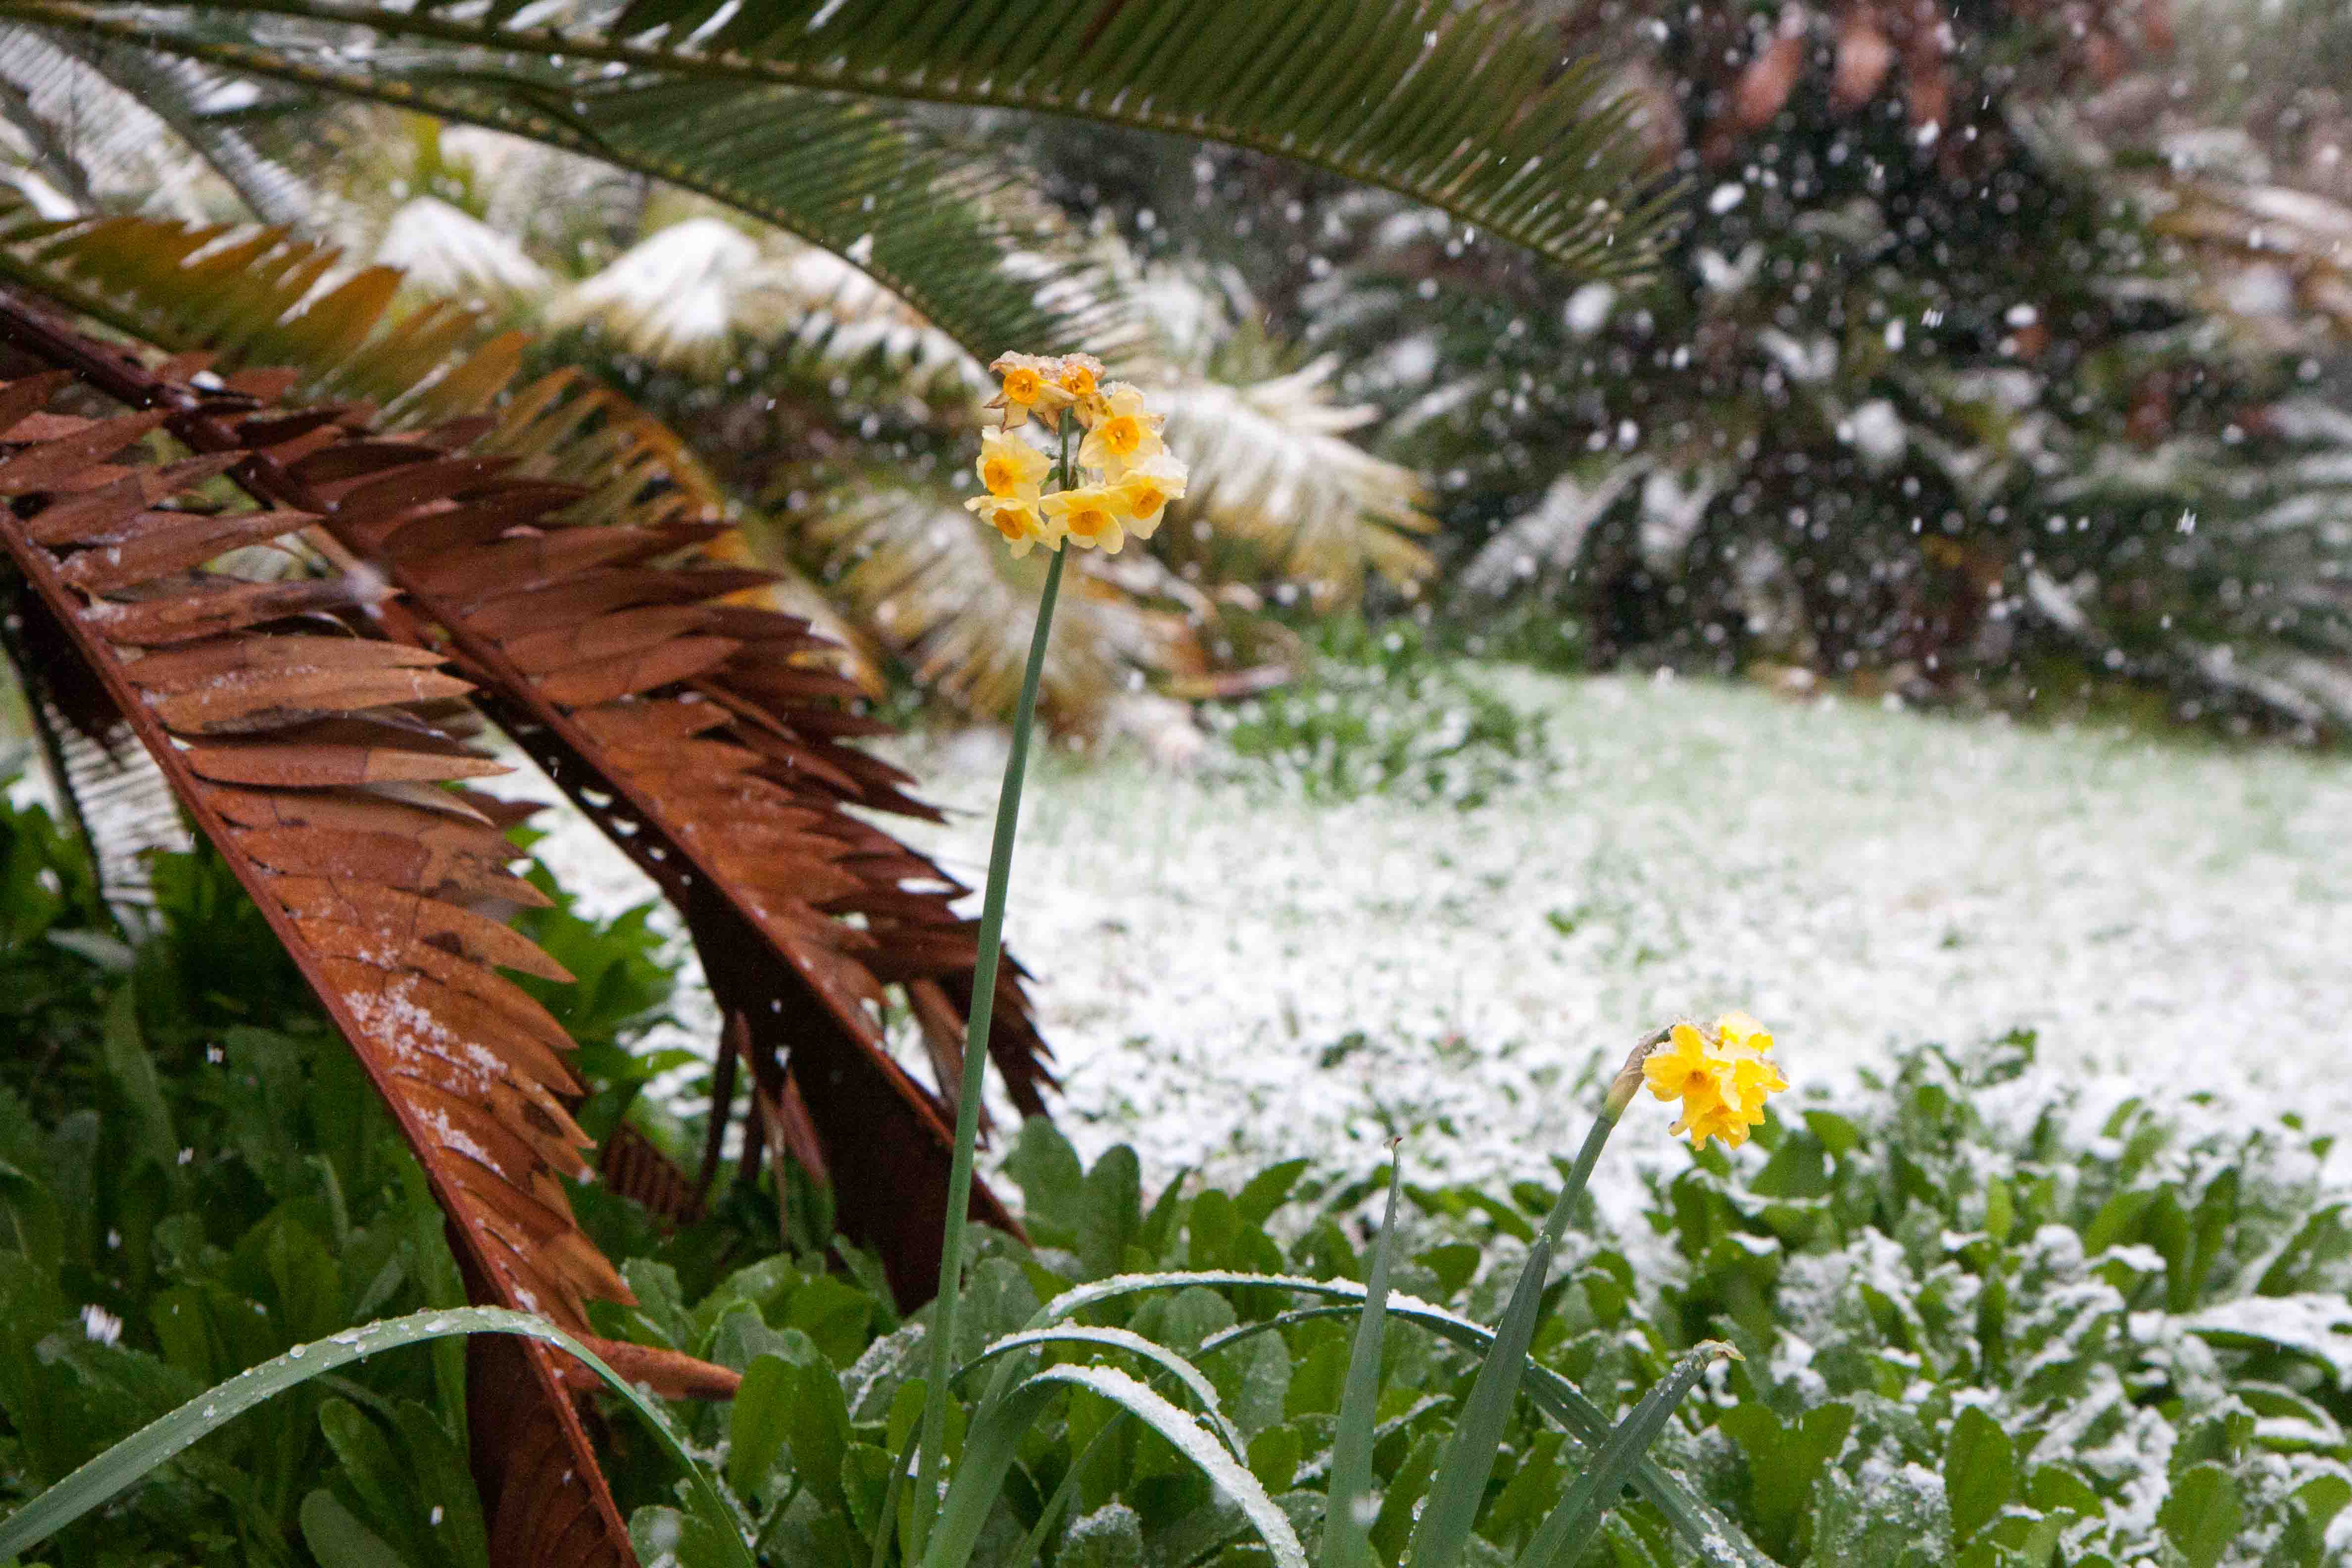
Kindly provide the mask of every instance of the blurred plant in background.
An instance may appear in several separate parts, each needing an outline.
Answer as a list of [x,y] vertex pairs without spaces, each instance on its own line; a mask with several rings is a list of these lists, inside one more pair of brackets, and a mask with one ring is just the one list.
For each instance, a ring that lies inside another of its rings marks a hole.
[[[1554,275],[1492,234],[1303,163],[988,107],[918,109],[907,124],[971,166],[1013,277],[1031,277],[1051,310],[1116,300],[1120,369],[1165,397],[1175,449],[1220,481],[1189,498],[1149,554],[1097,564],[1075,592],[1045,697],[1059,728],[1175,730],[1175,699],[1247,693],[1297,671],[1299,618],[1344,610],[1439,616],[1488,650],[1604,664],[1624,658],[1764,672],[1788,684],[1848,677],[1917,699],[2033,703],[2119,683],[2168,693],[2168,712],[2316,732],[2352,716],[2345,400],[2351,118],[2326,63],[2352,47],[2352,25],[2328,5],[1971,4],[1947,15],[1906,4],[1530,4],[1516,15],[1610,68],[1656,179],[1682,182],[1663,270],[1648,284]],[[92,136],[79,130],[125,50],[18,34],[0,57],[24,184],[53,211],[172,189],[183,213],[276,212],[294,199],[357,249],[556,335],[540,353],[609,374],[687,433],[740,499],[762,552],[818,582],[868,658],[968,713],[1002,714],[1020,654],[1004,631],[1036,575],[998,557],[987,574],[944,446],[982,383],[964,319],[938,316],[940,258],[877,265],[875,234],[794,240],[637,171],[406,112],[303,103],[184,60],[149,103],[171,134]]]
[[1798,688],[1844,676],[1918,699],[2024,704],[2130,683],[2168,697],[2168,711],[2312,732],[2350,714],[2345,426],[2347,111],[2325,63],[2352,37],[2352,22],[2334,6],[1983,4],[1942,8],[1856,4],[1581,5],[1549,7],[1570,47],[1613,60],[1656,164],[1685,182],[1665,267],[1650,285],[1559,282],[1487,237],[1390,196],[1218,149],[1181,161],[1042,126],[1024,143],[1062,201],[1106,208],[1139,249],[1227,280],[1275,330],[1341,362],[1339,385],[1385,411],[1371,445],[1427,474],[1440,496],[1441,617],[1486,651],[1602,665],[1622,659],[1760,672]]

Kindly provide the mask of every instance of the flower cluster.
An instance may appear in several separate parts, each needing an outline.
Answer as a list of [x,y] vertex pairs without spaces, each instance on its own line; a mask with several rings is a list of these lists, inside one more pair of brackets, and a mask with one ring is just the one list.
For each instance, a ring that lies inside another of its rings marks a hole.
[[[987,493],[965,504],[1003,534],[1017,557],[1039,542],[1057,550],[1066,539],[1082,547],[1118,552],[1129,534],[1146,539],[1157,529],[1168,503],[1185,495],[1185,465],[1165,448],[1160,432],[1164,416],[1147,411],[1141,391],[1124,383],[1101,381],[1103,365],[1089,355],[1075,354],[1055,358],[1008,353],[990,366],[1002,378],[1000,394],[986,405],[1003,413],[1003,429],[985,433],[977,472]],[[1086,482],[1075,483],[1068,470],[1057,475],[1060,489],[1046,494],[1041,488],[1055,461],[1015,431],[1032,419],[1058,433],[1066,413],[1085,431],[1075,458]]]
[[1653,1094],[1661,1100],[1681,1100],[1682,1115],[1670,1131],[1676,1135],[1687,1134],[1696,1149],[1715,1136],[1732,1148],[1745,1143],[1750,1128],[1763,1122],[1765,1100],[1789,1086],[1771,1058],[1772,1036],[1746,1013],[1735,1012],[1722,1016],[1711,1028],[1686,1022],[1673,1025],[1667,1041],[1643,1060],[1642,1072]]

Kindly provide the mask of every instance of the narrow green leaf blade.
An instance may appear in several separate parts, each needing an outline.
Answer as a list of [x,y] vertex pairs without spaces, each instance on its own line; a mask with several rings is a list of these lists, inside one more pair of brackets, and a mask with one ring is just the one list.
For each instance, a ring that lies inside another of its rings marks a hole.
[[660,1444],[688,1473],[698,1512],[721,1529],[740,1568],[756,1568],[723,1500],[648,1398],[578,1341],[542,1319],[500,1308],[468,1308],[419,1312],[348,1331],[290,1351],[220,1384],[116,1444],[48,1489],[0,1524],[0,1563],[13,1559],[144,1479],[151,1471],[208,1434],[291,1387],[383,1351],[460,1335],[488,1332],[518,1334],[556,1346],[588,1366],[644,1418]]
[[[1366,1288],[1350,1282],[1233,1271],[1202,1270],[1122,1276],[1072,1288],[1042,1307],[1033,1325],[1056,1321],[1104,1301],[1160,1289],[1180,1289],[1191,1285],[1276,1288],[1330,1300],[1360,1302]],[[1776,1568],[1746,1534],[1664,1466],[1645,1459],[1637,1468],[1632,1483],[1689,1541],[1706,1543],[1698,1548],[1705,1559],[1727,1568]],[[1605,1443],[1612,1426],[1609,1417],[1561,1375],[1538,1363],[1528,1364],[1528,1396],[1551,1419],[1590,1447]],[[1463,1348],[1483,1352],[1494,1343],[1495,1331],[1432,1303],[1391,1294],[1387,1313],[1425,1329]],[[1245,1335],[1312,1316],[1354,1315],[1354,1307],[1309,1309],[1232,1331],[1203,1345],[1203,1353]]]
[[1215,1386],[1199,1368],[1182,1355],[1140,1335],[1123,1329],[1078,1325],[1055,1329],[1027,1331],[994,1341],[982,1357],[958,1370],[959,1373],[999,1355],[1045,1345],[1099,1346],[1123,1351],[1137,1355],[1177,1378],[1201,1403],[1202,1417],[1236,1458],[1246,1459],[1246,1441],[1222,1411]]
[[1470,1534],[1494,1466],[1501,1437],[1524,1376],[1556,1237],[1549,1226],[1528,1251],[1502,1320],[1453,1433],[1412,1537],[1410,1555],[1415,1568],[1452,1568]]
[[1519,1559],[1518,1568],[1549,1568],[1575,1562],[1680,1402],[1716,1360],[1738,1354],[1729,1344],[1707,1341],[1687,1352],[1669,1375],[1656,1383],[1616,1428],[1542,1523]]
[[1276,1568],[1307,1568],[1306,1555],[1286,1516],[1249,1470],[1189,1414],[1128,1374],[1101,1366],[1067,1365],[1047,1368],[1017,1384],[1003,1398],[988,1400],[975,1417],[923,1557],[924,1568],[963,1568],[997,1500],[1020,1443],[1048,1402],[1066,1386],[1085,1389],[1110,1400],[1161,1435],[1236,1504],[1271,1552]]
[[1322,1541],[1323,1568],[1365,1568],[1370,1561],[1369,1520],[1360,1516],[1361,1506],[1370,1494],[1373,1433],[1376,1419],[1389,1281],[1394,1257],[1397,1212],[1401,1185],[1401,1159],[1393,1156],[1387,1201],[1349,1362],[1336,1428]]

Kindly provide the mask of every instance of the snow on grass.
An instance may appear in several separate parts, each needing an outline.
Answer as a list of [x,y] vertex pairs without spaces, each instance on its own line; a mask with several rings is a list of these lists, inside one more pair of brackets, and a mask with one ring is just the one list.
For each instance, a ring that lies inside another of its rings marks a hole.
[[[2251,1110],[2297,1108],[2315,1128],[2352,1121],[2352,766],[2277,751],[2231,753],[1841,706],[1796,705],[1748,688],[1495,673],[1508,700],[1548,715],[1559,773],[1466,814],[1379,798],[1320,808],[1133,762],[1048,763],[1033,782],[1013,891],[1008,941],[1029,966],[1067,1089],[1060,1119],[1085,1151],[1131,1139],[1152,1176],[1197,1163],[1316,1153],[1367,1162],[1387,1136],[1410,1132],[1416,1166],[1468,1176],[1537,1169],[1580,1135],[1589,1108],[1567,1092],[1596,1058],[1613,1065],[1639,1033],[1675,1015],[1743,1005],[1774,1027],[1791,1079],[1826,1082],[1883,1060],[1897,1041],[1969,1042],[2020,1026],[2040,1030],[2042,1062],[2105,1075],[2134,1091],[2211,1091]],[[978,884],[996,759],[965,744],[912,757],[933,796],[970,814],[919,839]]]
[[[2315,1128],[2352,1122],[2352,766],[2278,750],[2225,752],[2105,733],[2044,731],[1832,703],[1797,704],[1744,687],[1614,679],[1565,679],[1506,669],[1486,676],[1515,704],[1546,713],[1558,771],[1467,813],[1381,797],[1313,806],[1263,785],[1170,772],[1136,758],[1045,758],[1031,781],[1012,891],[1009,944],[1026,965],[1066,1087],[1058,1118],[1085,1154],[1131,1141],[1151,1182],[1202,1163],[1225,1167],[1297,1153],[1364,1165],[1398,1132],[1422,1178],[1538,1172],[1580,1134],[1588,1110],[1577,1078],[1664,1018],[1743,1005],[1775,1028],[1792,1080],[1833,1083],[1919,1038],[1965,1043],[2021,1026],[2039,1030],[2043,1065],[2095,1075],[2108,1094],[2212,1092],[2230,1114],[2297,1110]],[[976,888],[982,879],[1003,742],[972,734],[895,748],[955,818],[944,828],[892,824]],[[567,876],[591,907],[614,908],[645,895],[602,872]],[[564,828],[541,853],[567,867],[583,832]]]

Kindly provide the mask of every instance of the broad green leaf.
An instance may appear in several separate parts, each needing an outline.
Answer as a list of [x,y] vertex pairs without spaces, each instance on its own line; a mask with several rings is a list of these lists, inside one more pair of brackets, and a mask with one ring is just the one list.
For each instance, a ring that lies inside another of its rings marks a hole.
[[853,1443],[845,1447],[839,1468],[841,1489],[851,1521],[860,1532],[880,1540],[890,1533],[882,1527],[893,1497],[890,1452],[874,1444]]
[[1098,1278],[1116,1274],[1125,1268],[1127,1248],[1136,1240],[1141,1226],[1140,1164],[1133,1150],[1120,1144],[1105,1152],[1086,1174],[1078,1202],[1076,1250],[1088,1273]]
[[1083,1210],[1082,1188],[1086,1173],[1076,1151],[1058,1129],[1045,1117],[1031,1117],[1024,1121],[1003,1167],[1023,1192],[1024,1225],[1039,1246],[1075,1247]]
[[866,1291],[833,1275],[820,1275],[809,1279],[793,1293],[785,1316],[789,1326],[806,1334],[835,1365],[848,1365],[867,1344],[874,1314],[874,1299]]
[[177,1139],[156,1071],[139,1026],[134,986],[124,984],[109,1005],[100,1037],[106,1069],[130,1109],[132,1126],[129,1152],[172,1176],[177,1174]]
[[1254,1174],[1234,1197],[1234,1205],[1247,1225],[1262,1226],[1282,1205],[1311,1163],[1307,1159],[1298,1158],[1271,1165]]
[[488,1552],[480,1502],[464,1445],[444,1427],[436,1411],[422,1403],[403,1400],[393,1412],[412,1487],[423,1508],[423,1527],[447,1559],[470,1568],[488,1568]]
[[1141,1568],[1145,1550],[1140,1519],[1133,1509],[1115,1501],[1073,1522],[1055,1558],[1055,1568]]
[[2222,1466],[2210,1462],[2194,1466],[2179,1476],[2157,1516],[2159,1527],[2190,1568],[2214,1568],[2238,1535],[2243,1521],[2243,1507],[2234,1480]]
[[416,1559],[415,1542],[410,1538],[420,1512],[402,1466],[381,1427],[345,1399],[329,1399],[319,1410],[319,1423],[341,1468],[343,1479],[357,1495],[371,1530],[390,1536],[385,1544],[399,1549],[397,1555]]
[[1737,1442],[1748,1459],[1751,1482],[1748,1506],[1765,1548],[1784,1559],[1795,1552],[1815,1481],[1825,1463],[1842,1448],[1854,1415],[1852,1406],[1838,1402],[1817,1406],[1795,1421],[1784,1422],[1760,1403],[1746,1401],[1716,1415],[1715,1425]]
[[845,1506],[842,1459],[854,1436],[841,1383],[830,1365],[821,1361],[809,1363],[787,1363],[787,1401],[784,1434],[795,1471],[802,1482],[836,1509]]
[[12,1233],[4,1237],[43,1275],[55,1274],[62,1253],[62,1229],[57,1204],[47,1187],[11,1164],[0,1161],[0,1215],[5,1215]]
[[793,1365],[773,1352],[756,1356],[744,1370],[741,1383],[729,1410],[728,1480],[738,1497],[749,1498],[762,1489],[770,1471],[785,1450],[794,1384]]
[[1965,1544],[2018,1495],[2018,1471],[2013,1443],[1998,1423],[1979,1406],[1965,1407],[1953,1424],[1944,1457],[1943,1473],[1956,1544]]
[[322,1568],[414,1568],[349,1510],[328,1489],[319,1488],[307,1496],[299,1512],[304,1542]]

